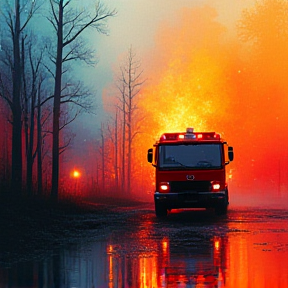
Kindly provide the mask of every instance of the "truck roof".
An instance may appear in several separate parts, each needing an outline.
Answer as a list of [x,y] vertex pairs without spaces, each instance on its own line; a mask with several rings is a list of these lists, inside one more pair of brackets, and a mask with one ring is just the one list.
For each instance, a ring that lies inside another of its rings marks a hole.
[[186,143],[184,144],[195,143],[209,143],[213,142],[216,143],[220,143],[224,142],[224,141],[218,133],[214,132],[193,132],[187,131],[185,132],[165,133],[160,137],[159,141],[156,142],[156,144],[179,144]]

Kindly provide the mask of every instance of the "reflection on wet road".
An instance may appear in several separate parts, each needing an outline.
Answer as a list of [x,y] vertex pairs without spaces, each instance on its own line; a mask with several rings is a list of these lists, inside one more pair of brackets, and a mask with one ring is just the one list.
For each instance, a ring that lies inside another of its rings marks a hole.
[[46,259],[25,263],[16,263],[8,267],[0,267],[0,287],[34,288],[51,287],[100,288],[129,287],[133,288],[182,287],[231,287],[235,288],[256,287],[269,287],[288,288],[288,210],[231,207],[227,216],[217,218],[212,211],[178,210],[168,215],[167,219],[157,219],[154,215],[153,205],[132,210],[122,211],[128,214],[127,220],[116,221],[112,229],[108,229],[99,236],[99,231],[95,230],[91,231],[93,237],[76,245],[61,248],[57,251],[52,251]]

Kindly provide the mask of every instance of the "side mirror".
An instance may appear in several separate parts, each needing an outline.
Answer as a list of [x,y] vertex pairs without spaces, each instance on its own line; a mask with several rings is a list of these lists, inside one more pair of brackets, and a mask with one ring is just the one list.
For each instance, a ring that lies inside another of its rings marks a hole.
[[152,163],[153,157],[153,149],[151,148],[149,149],[148,150],[147,157],[147,161],[150,163]]
[[233,147],[228,147],[228,155],[229,161],[233,161],[234,157]]

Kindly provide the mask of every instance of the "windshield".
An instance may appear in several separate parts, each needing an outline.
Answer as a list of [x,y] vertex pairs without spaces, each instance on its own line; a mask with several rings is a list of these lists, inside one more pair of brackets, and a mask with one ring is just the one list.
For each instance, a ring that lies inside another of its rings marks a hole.
[[202,169],[221,168],[221,144],[192,144],[187,145],[161,145],[159,148],[159,168],[174,168],[181,169],[185,168]]

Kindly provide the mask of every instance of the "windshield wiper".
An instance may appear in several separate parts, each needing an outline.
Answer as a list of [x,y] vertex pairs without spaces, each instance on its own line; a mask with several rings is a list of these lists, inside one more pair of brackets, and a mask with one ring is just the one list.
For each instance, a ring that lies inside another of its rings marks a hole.
[[174,161],[173,165],[174,164],[178,164],[182,167],[189,168],[194,168],[194,166],[188,166],[178,161]]
[[204,167],[202,168],[206,167],[204,168],[212,167],[212,164],[208,161],[198,161],[197,163],[197,167]]

